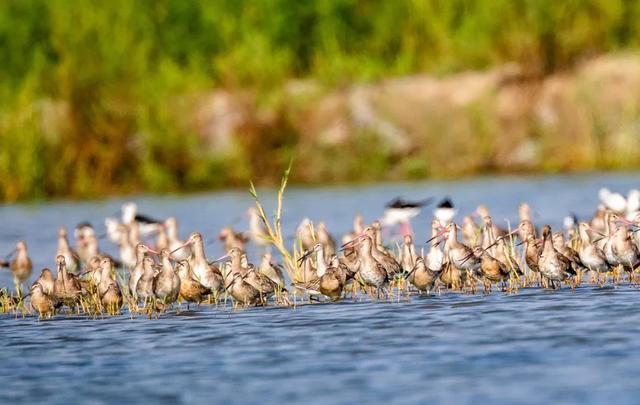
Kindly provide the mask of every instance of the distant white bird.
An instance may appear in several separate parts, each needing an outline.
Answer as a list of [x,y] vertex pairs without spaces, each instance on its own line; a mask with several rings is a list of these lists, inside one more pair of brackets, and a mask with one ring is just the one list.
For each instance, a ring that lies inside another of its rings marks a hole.
[[119,244],[121,240],[121,229],[120,224],[116,218],[112,217],[107,217],[105,220],[106,234],[108,238],[111,242],[115,244]]
[[574,230],[577,225],[578,225],[578,221],[576,215],[572,213],[573,214],[564,217],[563,222],[563,226],[565,230],[565,231]]
[[83,239],[91,236],[95,236],[95,231],[91,223],[87,222],[82,222],[77,224],[74,230],[74,235],[75,239]]
[[607,188],[601,188],[598,193],[599,198],[605,207],[613,211],[618,214],[626,214],[627,206],[627,202],[626,198],[619,193],[612,192]]
[[533,222],[532,216],[532,212],[531,207],[525,202],[521,202],[518,207],[519,217],[520,221],[528,220],[529,221]]
[[631,189],[627,196],[627,205],[626,210],[627,208],[626,217],[630,220],[634,220],[640,211],[640,190],[636,189]]
[[410,220],[419,214],[423,206],[427,205],[434,199],[430,198],[418,201],[408,201],[398,197],[386,204],[384,213],[380,221],[383,226],[392,226],[400,224],[402,228],[400,232],[404,235],[412,234],[410,224]]
[[261,218],[260,217],[258,211],[255,207],[251,207],[246,211],[249,216],[249,234],[251,239],[257,246],[262,247],[270,247],[270,242],[266,238],[267,232]]
[[141,236],[145,237],[157,232],[159,228],[162,224],[161,221],[137,213],[137,204],[133,202],[127,202],[122,205],[122,223],[129,226],[134,222],[138,223],[139,227],[139,232]]
[[447,197],[440,202],[434,211],[434,216],[440,223],[444,227],[451,223],[458,211],[454,207],[453,202]]

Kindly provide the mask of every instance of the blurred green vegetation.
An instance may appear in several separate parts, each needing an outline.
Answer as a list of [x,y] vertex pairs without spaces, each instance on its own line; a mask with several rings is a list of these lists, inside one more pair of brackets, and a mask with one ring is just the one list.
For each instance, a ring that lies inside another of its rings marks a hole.
[[[420,72],[442,75],[469,69],[483,69],[509,62],[518,62],[536,77],[571,68],[576,62],[601,53],[636,47],[640,39],[640,2],[631,0],[398,0],[333,0],[319,1],[269,0],[82,0],[4,0],[0,2],[0,192],[0,201],[57,196],[89,197],[117,192],[190,190],[246,184],[249,177],[263,183],[279,179],[279,174],[302,141],[286,113],[281,88],[290,79],[313,79],[329,88]],[[267,107],[278,115],[268,127],[246,128],[223,154],[207,151],[201,138],[179,116],[190,109],[189,97],[221,88],[255,93],[257,110]],[[380,148],[370,152],[370,134],[357,134],[344,149],[354,151],[337,165],[328,161],[340,151],[329,149],[304,164],[317,165],[316,169],[300,168],[299,181],[382,179],[392,167],[396,177],[416,178],[430,175],[430,166],[415,156],[401,161]],[[66,117],[63,121],[49,119],[52,115]]]

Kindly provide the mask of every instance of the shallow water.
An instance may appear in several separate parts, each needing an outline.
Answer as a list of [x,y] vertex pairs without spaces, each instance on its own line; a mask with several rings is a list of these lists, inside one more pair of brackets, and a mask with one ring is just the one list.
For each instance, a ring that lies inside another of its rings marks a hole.
[[[343,301],[337,304],[312,304],[291,309],[257,308],[233,312],[226,308],[202,307],[152,320],[127,316],[99,319],[58,316],[49,322],[0,315],[0,378],[0,401],[95,402],[259,402],[351,403],[361,400],[395,403],[431,401],[449,403],[505,402],[604,403],[636,403],[640,388],[635,382],[640,371],[638,288],[626,286],[598,288],[585,285],[574,291],[566,287],[559,291],[524,289],[514,296],[494,292],[491,296],[451,294],[412,297],[398,302]],[[597,203],[596,190],[604,185],[621,192],[638,185],[638,175],[617,175],[561,177],[478,179],[455,182],[427,182],[346,188],[292,189],[285,196],[284,228],[292,230],[304,215],[324,220],[337,235],[349,228],[354,212],[362,212],[368,221],[380,215],[384,203],[399,194],[409,198],[450,195],[465,214],[482,201],[491,207],[495,222],[516,221],[518,202],[527,199],[535,210],[536,221],[557,226],[569,211],[587,218]],[[9,205],[0,207],[0,253],[11,250],[15,239],[26,239],[36,268],[53,265],[56,229],[60,224],[72,228],[80,219],[98,223],[118,210],[122,200],[114,200],[85,203],[61,202],[33,205]],[[228,192],[179,197],[136,197],[142,212],[160,217],[175,215],[180,219],[183,236],[195,228],[212,237],[223,225],[233,221],[253,202],[246,192]],[[425,212],[413,222],[418,240],[425,240],[430,216]],[[0,274],[0,285],[11,286],[8,271]],[[215,243],[207,249],[212,257],[221,253],[221,247]],[[247,226],[244,219],[234,225],[241,230]],[[273,204],[273,195],[266,192],[267,201]]]

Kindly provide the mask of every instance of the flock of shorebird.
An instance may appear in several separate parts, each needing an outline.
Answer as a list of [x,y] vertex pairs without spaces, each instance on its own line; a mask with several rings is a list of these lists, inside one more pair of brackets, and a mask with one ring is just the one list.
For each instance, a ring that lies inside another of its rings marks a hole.
[[[492,221],[488,208],[481,205],[458,225],[453,220],[458,211],[447,197],[434,210],[430,237],[422,248],[416,249],[409,223],[430,200],[411,202],[398,198],[389,203],[382,218],[366,226],[361,216],[355,217],[352,231],[342,237],[341,244],[336,243],[323,222],[315,224],[305,218],[296,230],[296,254],[283,266],[274,261],[272,241],[266,231],[266,219],[253,207],[248,210],[249,232],[240,233],[227,226],[217,236],[224,244],[225,255],[210,262],[205,253],[206,242],[200,233],[194,232],[184,241],[179,239],[177,220],[172,217],[161,222],[139,214],[134,203],[123,204],[121,219],[109,218],[105,220],[106,233],[98,236],[90,223],[79,223],[74,232],[75,248],[71,247],[66,229],[59,229],[55,273],[45,267],[25,295],[21,286],[31,276],[32,266],[25,241],[20,241],[0,265],[12,271],[16,288],[15,294],[5,289],[0,292],[0,310],[35,312],[42,317],[51,317],[66,306],[70,312],[93,314],[118,314],[126,304],[130,312],[160,313],[178,303],[217,304],[231,298],[235,306],[277,305],[295,305],[297,296],[334,301],[364,293],[375,299],[387,299],[393,294],[440,291],[447,289],[475,293],[478,285],[488,294],[496,284],[506,292],[533,285],[556,290],[564,283],[576,288],[588,273],[588,282],[603,285],[609,282],[635,281],[635,271],[640,263],[640,191],[632,189],[626,197],[603,188],[599,194],[601,203],[591,219],[580,222],[573,216],[565,219],[563,231],[552,232],[550,225],[537,228],[532,219],[532,210],[526,202],[519,205],[519,224],[513,229],[504,229]],[[402,239],[393,246],[384,245],[382,228],[400,225]],[[98,241],[104,237],[119,246],[119,258],[114,258],[100,251]],[[258,265],[250,264],[244,249],[247,243],[254,243],[263,253]],[[290,253],[278,251],[282,258]]]

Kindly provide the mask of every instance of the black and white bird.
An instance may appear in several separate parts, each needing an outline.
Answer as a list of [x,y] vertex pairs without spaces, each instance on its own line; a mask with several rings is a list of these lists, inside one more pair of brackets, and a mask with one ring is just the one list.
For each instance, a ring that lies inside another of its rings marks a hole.
[[445,197],[437,206],[434,211],[434,217],[440,222],[441,226],[446,226],[453,221],[453,219],[457,213],[457,212],[452,201],[449,197]]
[[417,201],[409,201],[399,197],[397,197],[385,205],[385,210],[380,221],[383,226],[389,226],[400,225],[402,235],[412,235],[410,220],[418,215],[423,207],[429,204],[433,201],[433,198],[429,198]]
[[76,240],[80,240],[85,239],[92,236],[95,236],[95,231],[91,223],[87,221],[85,221],[77,224],[74,229],[74,236]]
[[122,224],[129,226],[135,222],[138,224],[140,236],[145,237],[157,232],[162,225],[162,221],[157,220],[146,215],[138,214],[137,209],[137,204],[133,202],[127,202],[122,205]]

